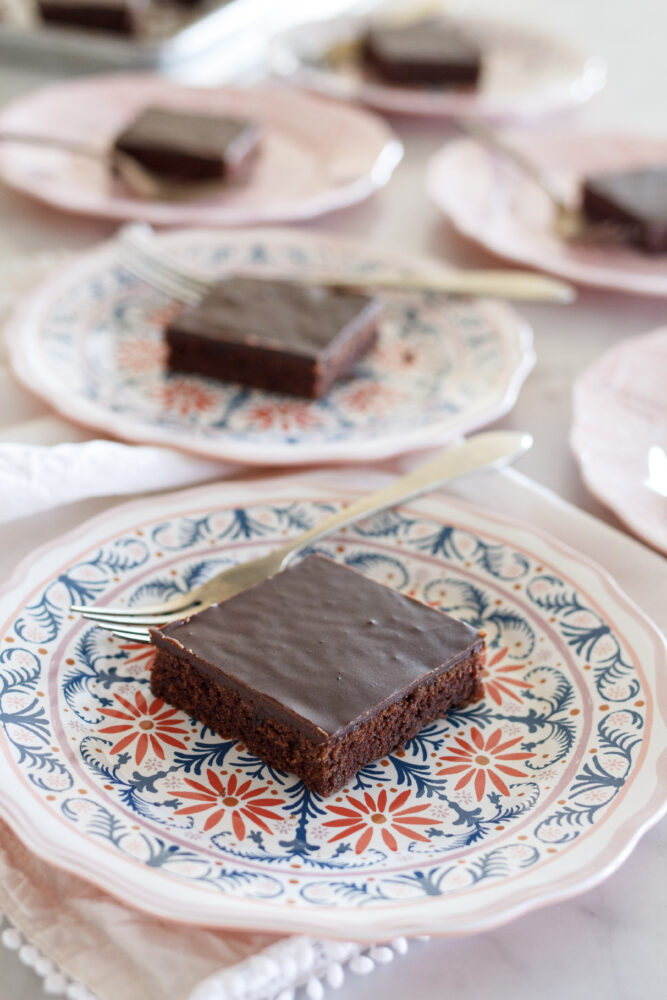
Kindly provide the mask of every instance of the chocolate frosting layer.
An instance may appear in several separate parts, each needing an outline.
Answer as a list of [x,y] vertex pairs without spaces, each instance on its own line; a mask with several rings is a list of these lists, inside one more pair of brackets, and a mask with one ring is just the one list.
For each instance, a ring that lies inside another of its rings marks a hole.
[[203,114],[156,106],[145,108],[120,134],[115,141],[116,148],[130,153],[137,149],[145,151],[183,151],[194,156],[236,158],[236,153],[259,141],[260,127],[248,121],[210,114]]
[[632,216],[641,221],[667,224],[667,166],[641,168],[627,171],[604,173],[587,178],[585,183],[588,190],[604,197]]
[[404,24],[394,25],[381,25],[369,30],[367,37],[367,44],[374,54],[387,61],[442,64],[460,61],[472,62],[480,59],[480,49],[463,32],[442,19],[425,19]]
[[217,283],[198,304],[184,309],[171,324],[172,329],[221,341],[283,350],[308,357],[319,357],[329,347],[367,323],[379,310],[379,302],[367,296],[340,289],[304,285],[287,281],[236,276]]
[[221,686],[241,691],[266,718],[279,717],[321,744],[407,694],[426,679],[450,668],[484,642],[478,632],[466,624],[403,595],[327,558],[315,555],[223,603],[215,605],[194,616],[151,632],[156,644],[187,660]]

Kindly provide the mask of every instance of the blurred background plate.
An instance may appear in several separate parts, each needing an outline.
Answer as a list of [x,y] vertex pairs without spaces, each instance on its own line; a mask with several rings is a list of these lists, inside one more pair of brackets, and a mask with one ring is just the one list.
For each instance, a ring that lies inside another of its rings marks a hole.
[[[111,242],[93,250],[28,296],[6,326],[12,366],[21,381],[62,414],[79,423],[131,441],[167,445],[200,455],[254,465],[290,465],[376,459],[444,442],[496,419],[513,406],[521,386],[534,363],[531,327],[509,306],[501,301],[447,297],[430,293],[385,293],[378,346],[323,398],[315,401],[256,390],[199,376],[166,373],[163,327],[182,306],[136,279],[116,263],[116,247]],[[216,278],[234,269],[249,273],[294,275],[325,270],[350,276],[386,269],[424,273],[426,262],[379,247],[312,233],[274,230],[235,231],[187,230],[158,236],[165,249]]]
[[454,88],[398,87],[375,81],[365,73],[354,58],[334,68],[326,64],[325,55],[334,46],[343,48],[361,38],[369,23],[369,18],[343,17],[294,27],[277,39],[272,49],[272,62],[275,71],[293,82],[328,96],[358,101],[383,112],[446,118],[464,116],[491,119],[519,119],[546,115],[572,108],[586,101],[603,87],[606,75],[605,64],[600,58],[582,54],[576,47],[549,34],[514,24],[461,16],[454,19],[484,51],[480,87],[467,89]]
[[229,226],[305,220],[359,202],[387,183],[404,150],[387,124],[370,112],[339,104],[273,84],[240,89],[187,87],[152,74],[116,74],[55,83],[13,101],[0,112],[0,131],[59,137],[99,149],[110,148],[117,133],[144,108],[153,105],[242,118],[260,122],[264,130],[260,155],[247,181],[232,185],[221,184],[213,192],[169,200],[139,198],[113,177],[109,163],[60,149],[8,142],[0,145],[0,175],[6,184],[44,202],[70,212],[117,220],[141,220],[157,225]]
[[572,449],[578,460],[583,478],[590,490],[648,544],[667,554],[667,356],[667,327],[645,335],[629,338],[614,346],[580,375],[573,388],[574,417],[571,438]]
[[[576,283],[644,295],[667,296],[667,254],[648,254],[631,246],[610,242],[567,242],[554,231],[555,210],[552,202],[533,180],[503,157],[476,141],[468,138],[452,141],[432,156],[427,165],[426,187],[430,198],[456,228],[464,235],[502,258],[552,273]],[[535,131],[512,129],[502,136],[557,181],[566,198],[576,201],[580,181],[589,174],[665,163],[667,159],[667,139],[637,135],[555,129]]]

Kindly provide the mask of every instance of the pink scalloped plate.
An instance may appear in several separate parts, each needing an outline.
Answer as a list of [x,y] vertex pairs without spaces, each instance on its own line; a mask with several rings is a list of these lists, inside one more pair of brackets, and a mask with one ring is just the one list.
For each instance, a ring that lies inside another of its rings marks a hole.
[[309,792],[295,776],[269,767],[240,744],[220,736],[152,696],[149,682],[152,648],[117,640],[67,611],[72,601],[135,604],[183,591],[227,565],[264,553],[355,496],[387,482],[387,476],[324,472],[216,485],[114,508],[28,558],[0,595],[0,813],[37,854],[86,878],[138,908],[181,922],[377,940],[395,933],[452,935],[487,929],[524,912],[584,890],[615,870],[664,809],[666,796],[667,653],[662,636],[601,569],[537,530],[438,494],[347,528],[317,548],[333,559],[486,630],[485,698],[428,725],[404,747],[363,768],[340,792],[327,798]]
[[[567,242],[557,236],[554,226],[554,207],[546,195],[533,181],[505,159],[469,138],[450,142],[432,157],[427,168],[427,190],[433,201],[461,233],[501,257],[557,275],[580,284],[655,296],[667,296],[667,254],[649,255],[637,249],[609,243],[602,245]],[[586,134],[568,131],[532,132],[511,130],[505,138],[561,183],[564,194],[574,201],[582,178],[590,173],[667,163],[667,141],[630,135]]]
[[464,117],[510,121],[544,116],[569,109],[585,102],[604,86],[607,70],[601,58],[582,54],[571,44],[522,25],[469,17],[456,19],[483,48],[481,85],[473,89],[410,87],[391,86],[373,79],[357,64],[350,62],[336,69],[327,66],[323,57],[334,46],[348,45],[362,36],[369,22],[368,18],[342,17],[299,26],[279,37],[273,47],[273,65],[277,73],[303,87],[330,97],[357,101],[382,112],[441,118]]
[[119,220],[142,220],[157,225],[231,226],[310,219],[365,199],[388,181],[402,154],[402,147],[388,126],[373,114],[277,86],[265,85],[246,89],[186,87],[158,76],[121,74],[72,80],[48,86],[13,101],[0,113],[0,131],[59,137],[101,149],[110,146],[115,135],[143,108],[154,104],[198,112],[227,114],[261,122],[265,130],[260,158],[247,183],[221,188],[219,193],[170,201],[138,199],[111,177],[108,163],[53,148],[4,143],[0,149],[0,176],[6,184],[34,198],[70,212]]
[[573,394],[574,408],[571,445],[587,487],[609,507],[642,539],[667,555],[667,397],[665,390],[667,379],[667,326],[645,335],[629,338],[614,346],[580,375],[575,384]]
[[[235,383],[166,371],[163,327],[181,306],[129,274],[118,262],[113,242],[95,248],[26,297],[5,327],[13,370],[23,383],[69,419],[131,441],[174,446],[193,453],[249,465],[291,465],[376,459],[444,442],[494,420],[511,408],[534,361],[531,328],[510,306],[500,301],[446,297],[425,292],[385,294],[377,346],[323,398],[315,401],[250,389]],[[165,232],[156,237],[169,252],[215,278],[237,269],[247,273],[297,275],[325,270],[351,276],[389,268],[418,273],[433,264],[386,248],[318,234],[276,229],[207,230]]]

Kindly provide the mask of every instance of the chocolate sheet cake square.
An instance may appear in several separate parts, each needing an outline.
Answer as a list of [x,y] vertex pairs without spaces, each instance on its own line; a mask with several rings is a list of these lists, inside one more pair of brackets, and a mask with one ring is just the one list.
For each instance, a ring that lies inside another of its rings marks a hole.
[[388,83],[432,86],[461,85],[473,86],[477,83],[481,72],[481,52],[473,42],[456,27],[443,20],[430,19],[395,25],[382,25],[370,28],[363,41],[362,53],[365,63],[371,70]]
[[585,180],[582,189],[582,207],[585,215],[591,222],[617,224],[622,232],[627,234],[627,241],[636,244],[651,253],[667,252],[667,166],[593,175]]
[[287,281],[238,277],[219,281],[197,305],[185,308],[166,328],[168,350],[167,365],[170,370],[195,373],[269,390],[314,398],[324,395],[336,380],[348,373],[354,363],[373,346],[377,336],[378,301],[348,290],[296,284]]
[[45,23],[67,27],[104,31],[116,34],[127,35],[133,34],[137,27],[137,16],[148,8],[148,0],[38,0],[38,10],[41,20]]
[[153,174],[175,182],[238,181],[246,178],[260,152],[261,128],[257,123],[211,114],[200,114],[155,106],[147,108],[116,137],[113,149],[132,158]]
[[248,749],[275,767],[298,774],[309,788],[325,796],[342,787],[360,768],[408,741],[423,725],[480,696],[484,638],[473,628],[317,554],[280,574],[194,616],[150,632],[157,649],[151,680],[153,694],[184,710],[226,738],[241,739]]

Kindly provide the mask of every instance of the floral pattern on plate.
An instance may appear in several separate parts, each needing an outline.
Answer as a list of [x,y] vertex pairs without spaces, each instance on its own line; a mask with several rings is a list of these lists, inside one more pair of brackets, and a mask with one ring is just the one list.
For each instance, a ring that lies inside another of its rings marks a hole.
[[[373,911],[372,931],[482,928],[514,909],[546,901],[612,869],[663,803],[655,801],[655,772],[666,729],[654,685],[654,671],[665,667],[665,650],[655,630],[598,572],[545,538],[457,503],[434,498],[369,519],[318,546],[318,550],[388,585],[467,620],[487,633],[484,699],[427,726],[410,743],[363,768],[338,794],[325,798],[308,791],[298,778],[266,765],[235,740],[224,739],[149,693],[150,650],[116,640],[66,611],[70,601],[151,601],[186,590],[230,563],[260,554],[332,510],[353,487],[350,475],[320,475],[204,489],[118,508],[34,558],[1,600],[0,717],[7,778],[0,796],[2,812],[39,852],[151,911],[183,920],[212,924],[339,932],[364,938],[368,909]],[[613,836],[624,823],[628,831],[620,844]]]
[[[7,328],[14,370],[25,383],[68,417],[130,440],[170,445],[215,458],[270,465],[376,458],[446,440],[492,420],[510,408],[534,360],[531,330],[507,304],[485,300],[454,299],[430,293],[387,293],[377,348],[356,365],[355,372],[319,401],[302,400],[196,376],[166,373],[162,328],[181,306],[131,276],[115,262],[113,247],[108,244],[54,278],[21,306]],[[392,267],[405,271],[420,267],[420,262],[362,244],[306,234],[274,231],[220,233],[185,231],[160,237],[167,248],[215,277],[238,267],[248,272],[298,274],[325,268],[352,275]]]

